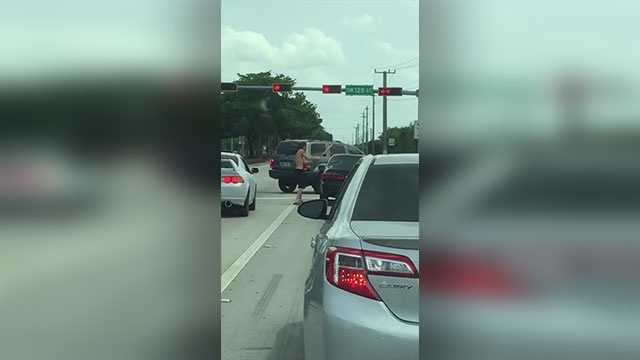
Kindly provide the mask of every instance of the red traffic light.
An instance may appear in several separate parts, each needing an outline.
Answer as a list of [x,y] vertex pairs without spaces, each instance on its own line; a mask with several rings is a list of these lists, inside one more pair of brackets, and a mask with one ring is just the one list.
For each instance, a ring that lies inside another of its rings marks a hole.
[[287,92],[291,91],[291,84],[284,84],[274,83],[276,84],[272,84],[272,90],[274,93]]
[[400,87],[380,87],[378,90],[378,95],[381,96],[402,96],[402,88]]
[[322,88],[322,93],[328,94],[333,93],[341,93],[342,91],[342,86],[340,85],[323,85]]

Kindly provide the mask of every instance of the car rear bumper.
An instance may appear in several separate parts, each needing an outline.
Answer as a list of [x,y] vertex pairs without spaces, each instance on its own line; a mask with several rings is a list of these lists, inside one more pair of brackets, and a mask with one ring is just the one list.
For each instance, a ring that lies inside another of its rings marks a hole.
[[435,303],[423,303],[421,307],[430,309],[422,314],[421,321],[426,325],[420,330],[423,338],[421,354],[424,358],[451,359],[524,359],[606,359],[612,356],[616,359],[640,358],[640,325],[637,320],[639,314],[625,317],[620,315],[606,314],[580,308],[577,304],[567,305],[516,305],[502,304],[498,306],[441,306]]
[[304,340],[306,360],[342,360],[363,359],[374,360],[403,359],[418,360],[419,325],[415,323],[404,322],[395,317],[382,302],[372,300],[346,292],[325,283],[323,287],[322,303],[311,300],[309,296],[305,296]]
[[295,171],[292,169],[270,169],[269,171],[269,175],[271,178],[278,179],[295,179]]
[[248,185],[244,184],[240,186],[236,185],[227,185],[221,184],[221,203],[223,206],[226,201],[231,202],[233,205],[242,206],[244,205],[247,195],[248,191]]

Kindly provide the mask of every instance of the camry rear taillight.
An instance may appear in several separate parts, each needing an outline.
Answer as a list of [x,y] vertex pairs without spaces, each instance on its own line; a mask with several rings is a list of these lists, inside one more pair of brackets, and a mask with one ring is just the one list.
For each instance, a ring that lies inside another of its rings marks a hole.
[[499,260],[470,255],[449,255],[427,256],[423,259],[424,265],[421,272],[420,284],[421,292],[425,295],[438,295],[468,298],[497,298],[512,297],[522,294],[523,288],[507,265]]
[[329,283],[343,290],[375,300],[380,300],[380,298],[369,281],[368,275],[378,275],[418,278],[418,273],[411,260],[406,257],[398,255],[385,253],[364,251],[356,249],[337,247],[332,247],[327,250],[326,261],[326,277]]
[[345,180],[345,176],[337,174],[328,173],[324,173],[320,175],[322,180],[339,181],[343,181]]
[[244,183],[244,179],[240,176],[222,176],[221,181],[222,183],[229,184],[239,184]]

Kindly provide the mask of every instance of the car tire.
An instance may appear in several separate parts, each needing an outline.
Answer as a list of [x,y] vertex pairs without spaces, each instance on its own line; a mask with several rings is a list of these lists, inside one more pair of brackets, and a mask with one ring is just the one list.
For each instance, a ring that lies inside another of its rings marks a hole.
[[297,185],[294,182],[293,184],[291,183],[284,182],[283,180],[279,180],[278,183],[278,185],[281,191],[285,193],[293,193],[295,190]]
[[249,209],[249,210],[253,211],[257,210],[256,209],[257,194],[253,196],[255,197],[254,198],[252,203],[250,204]]
[[322,192],[320,194],[320,199],[328,199],[328,195]]
[[249,214],[249,206],[250,208],[249,201],[249,194],[247,194],[247,198],[245,200],[244,205],[239,208],[239,215],[242,217],[247,217]]

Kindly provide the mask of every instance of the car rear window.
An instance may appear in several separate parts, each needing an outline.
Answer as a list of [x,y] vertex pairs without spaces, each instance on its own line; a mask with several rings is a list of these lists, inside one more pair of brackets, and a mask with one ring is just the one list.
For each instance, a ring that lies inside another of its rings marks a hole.
[[276,149],[276,153],[280,155],[295,155],[301,143],[300,142],[290,141],[285,141],[278,144],[278,145]]
[[233,164],[232,166],[231,160],[229,160],[225,159],[221,161],[221,168],[226,169],[233,169]]
[[361,157],[355,156],[333,156],[328,163],[328,167],[339,170],[351,170],[356,163]]
[[331,154],[343,154],[346,152],[345,149],[344,145],[338,144],[334,144],[336,145],[331,146],[330,150]]
[[627,173],[626,176],[621,174],[608,174],[603,170],[594,169],[593,171],[576,173],[570,171],[548,172],[536,172],[527,171],[507,179],[493,190],[483,196],[473,209],[482,213],[493,212],[549,212],[553,211],[568,212],[630,211],[640,212],[640,174]]
[[239,165],[237,157],[232,156],[228,155],[221,155],[222,160],[228,160],[232,161],[237,165]]
[[369,168],[359,192],[352,217],[353,221],[390,221],[417,222],[419,205],[418,198],[418,164],[398,164],[374,165]]

